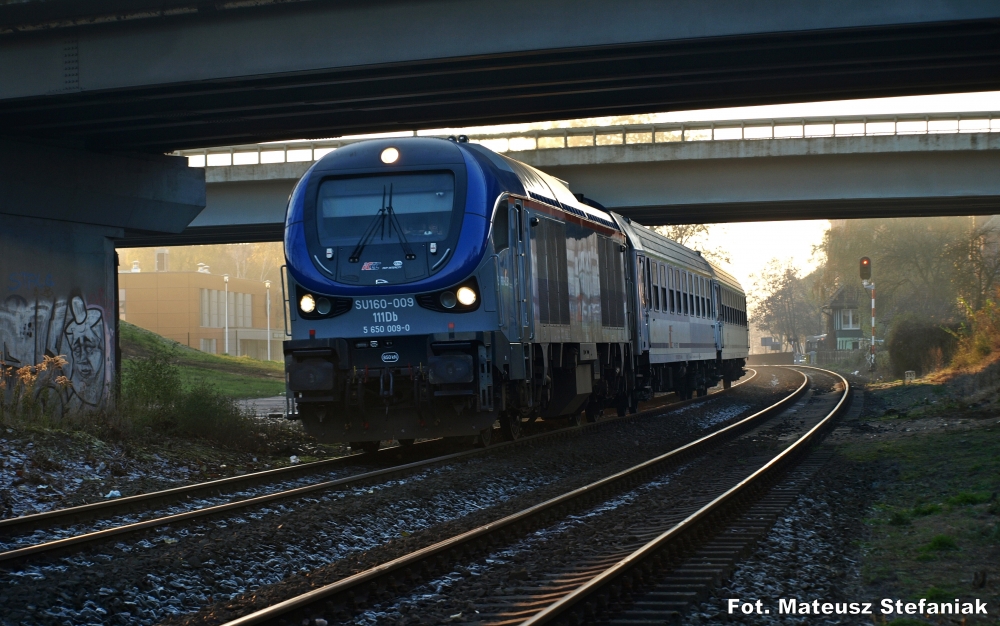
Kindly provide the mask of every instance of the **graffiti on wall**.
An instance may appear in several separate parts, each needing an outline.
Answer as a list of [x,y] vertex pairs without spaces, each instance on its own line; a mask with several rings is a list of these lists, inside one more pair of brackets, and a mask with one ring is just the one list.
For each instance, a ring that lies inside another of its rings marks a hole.
[[61,412],[95,408],[103,406],[112,388],[113,359],[113,337],[107,324],[104,307],[89,303],[81,293],[72,293],[65,297],[56,297],[48,287],[34,289],[35,294],[29,298],[18,294],[8,295],[0,305],[0,358],[6,366],[19,367],[38,364],[47,356],[63,356],[67,362],[62,371],[71,384],[58,388]]

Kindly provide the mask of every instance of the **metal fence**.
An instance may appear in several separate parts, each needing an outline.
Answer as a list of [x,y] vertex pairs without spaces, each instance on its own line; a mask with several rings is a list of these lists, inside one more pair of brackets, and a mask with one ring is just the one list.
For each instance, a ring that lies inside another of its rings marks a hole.
[[[468,134],[469,140],[499,152],[576,148],[622,145],[712,141],[742,141],[831,137],[848,137],[1000,132],[1000,112],[979,112],[918,115],[889,115],[756,119],[682,123],[563,128],[509,133]],[[191,167],[245,165],[276,163],[311,162],[340,147],[373,137],[373,135],[330,139],[255,144],[179,151],[173,154],[188,157]],[[414,132],[383,134],[376,137],[444,136]]]

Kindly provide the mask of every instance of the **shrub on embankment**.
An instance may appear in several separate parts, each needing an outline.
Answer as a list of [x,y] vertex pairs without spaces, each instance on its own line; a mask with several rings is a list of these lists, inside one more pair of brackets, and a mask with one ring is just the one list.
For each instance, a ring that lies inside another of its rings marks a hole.
[[957,332],[953,333],[957,340],[957,349],[951,364],[958,369],[973,369],[985,363],[991,355],[1000,350],[1000,309],[993,300],[987,300],[984,306],[978,311],[974,311],[967,306],[967,323],[962,325]]
[[123,362],[121,394],[116,411],[130,420],[134,427],[157,433],[184,437],[205,439],[224,446],[242,449],[257,449],[266,443],[266,427],[231,398],[205,382],[189,387],[182,386],[180,369],[171,362],[169,353],[158,351],[145,358],[130,359]]
[[125,359],[122,363],[120,395],[104,409],[82,407],[72,403],[73,383],[62,373],[67,361],[59,357],[47,357],[43,363],[19,367],[3,366],[0,370],[0,423],[26,427],[86,431],[105,439],[118,440],[145,440],[167,436],[206,440],[213,444],[239,450],[266,451],[275,429],[257,419],[231,396],[204,382],[188,385],[182,384],[182,373],[169,350],[157,349],[143,357]]
[[902,378],[906,370],[913,370],[920,376],[945,366],[953,359],[958,343],[955,332],[939,324],[908,314],[894,318],[886,343],[890,356],[892,371],[896,377]]

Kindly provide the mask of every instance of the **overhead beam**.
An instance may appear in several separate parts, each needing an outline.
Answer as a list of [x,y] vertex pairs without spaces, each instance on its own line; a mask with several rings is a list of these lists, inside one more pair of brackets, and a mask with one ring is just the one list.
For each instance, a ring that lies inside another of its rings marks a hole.
[[[206,14],[203,3],[169,3],[175,14],[151,12],[148,18],[30,31],[0,37],[0,134],[154,151],[300,137],[307,138],[362,132],[523,121],[749,104],[992,89],[1000,84],[1000,6],[971,0],[874,3],[856,0],[803,4],[790,0],[743,3],[728,0],[624,1],[512,0],[501,5],[482,1],[431,0],[423,2],[375,1],[363,4],[306,1],[283,3],[227,3]],[[483,24],[513,24],[492,36],[483,36]]]
[[205,170],[187,167],[186,159],[161,155],[97,153],[50,146],[0,140],[0,214],[10,215],[124,229],[129,231],[181,233],[205,206]]

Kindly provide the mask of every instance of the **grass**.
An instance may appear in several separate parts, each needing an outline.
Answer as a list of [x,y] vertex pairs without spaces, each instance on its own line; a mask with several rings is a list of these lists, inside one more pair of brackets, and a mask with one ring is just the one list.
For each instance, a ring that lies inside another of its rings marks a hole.
[[126,322],[120,322],[120,339],[124,362],[146,358],[159,353],[167,353],[172,364],[177,367],[180,385],[185,389],[192,389],[209,382],[219,393],[232,398],[261,398],[284,394],[284,375],[282,363],[273,361],[259,361],[251,358],[209,354],[188,347]]
[[[1000,490],[1000,438],[994,426],[985,426],[967,431],[928,431],[894,439],[868,440],[843,445],[840,450],[847,458],[870,466],[874,475],[895,476],[883,482],[882,496],[869,520],[870,536],[864,547],[865,556],[862,571],[864,582],[903,597],[932,597],[938,591],[950,597],[988,597],[990,592],[973,586],[974,573],[986,570],[995,571],[995,563],[1000,562],[1000,508],[994,495]],[[948,410],[948,421],[960,417]]]

